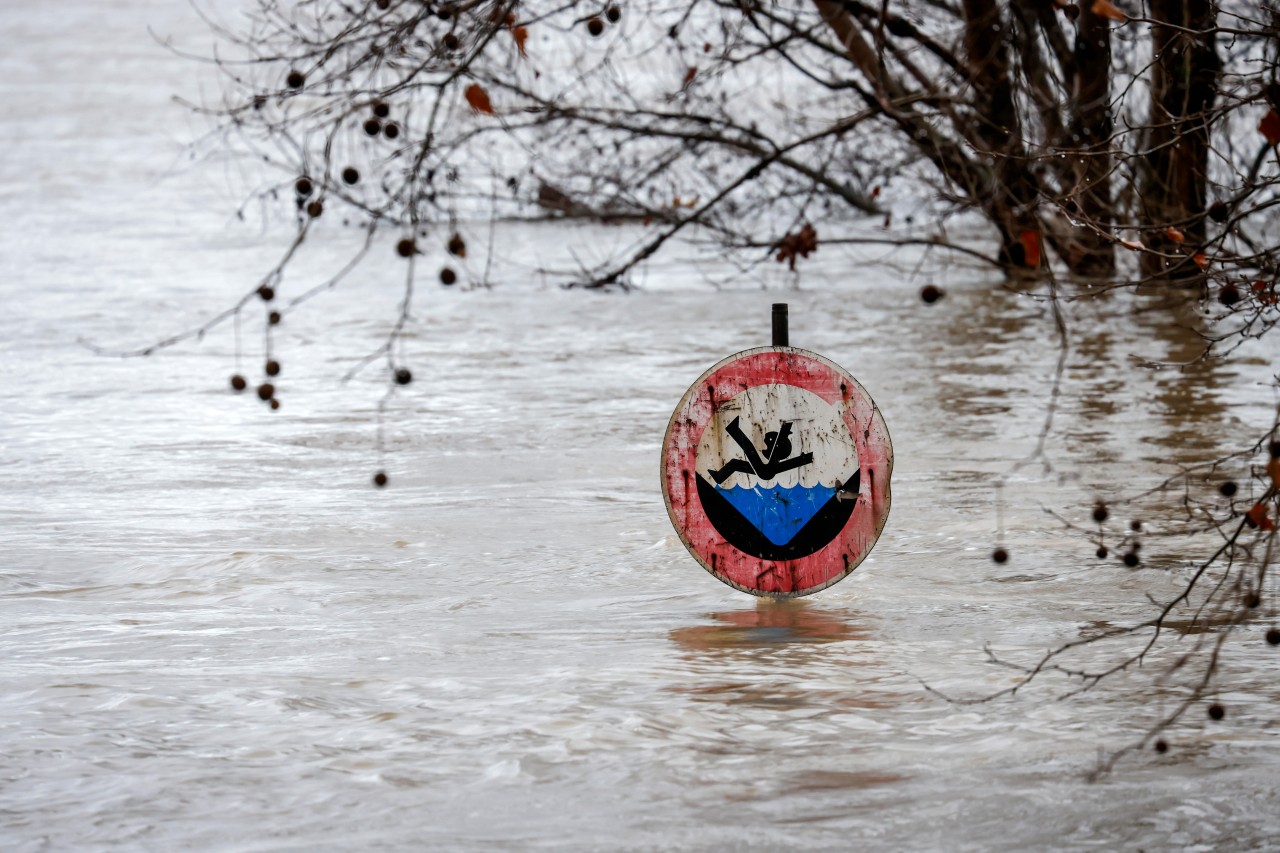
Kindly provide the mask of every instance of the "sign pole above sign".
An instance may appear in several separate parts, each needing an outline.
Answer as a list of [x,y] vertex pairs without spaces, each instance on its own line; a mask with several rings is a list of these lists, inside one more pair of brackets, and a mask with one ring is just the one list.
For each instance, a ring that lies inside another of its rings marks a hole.
[[774,305],[774,346],[747,350],[716,363],[689,388],[671,416],[662,448],[662,488],[667,510],[681,539],[700,564],[718,579],[742,591],[761,596],[797,598],[831,586],[853,571],[875,544],[889,513],[893,450],[883,417],[868,393],[849,373],[821,355],[788,346],[786,305]]

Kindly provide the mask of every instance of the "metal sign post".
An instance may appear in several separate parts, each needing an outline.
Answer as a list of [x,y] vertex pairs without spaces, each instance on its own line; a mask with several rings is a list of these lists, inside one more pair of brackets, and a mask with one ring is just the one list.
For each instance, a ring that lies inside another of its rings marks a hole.
[[662,488],[669,515],[684,544],[703,567],[728,585],[755,595],[779,597],[805,596],[834,584],[854,570],[874,545],[888,517],[893,453],[887,427],[871,396],[850,374],[823,356],[789,346],[787,304],[773,305],[773,346],[743,351],[712,366],[688,390],[671,416],[662,449]]

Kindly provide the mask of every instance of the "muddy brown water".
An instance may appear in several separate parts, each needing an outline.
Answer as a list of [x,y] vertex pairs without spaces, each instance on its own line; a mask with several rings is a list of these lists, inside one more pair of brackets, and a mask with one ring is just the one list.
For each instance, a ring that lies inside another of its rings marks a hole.
[[[1268,849],[1280,833],[1277,656],[1255,638],[1234,645],[1222,681],[1228,719],[1215,725],[1192,713],[1165,756],[1136,755],[1098,783],[1086,779],[1100,752],[1126,745],[1173,700],[1149,686],[1165,655],[1073,702],[1052,679],[1013,698],[982,705],[950,705],[921,686],[969,697],[1006,687],[1016,674],[985,662],[983,644],[1023,661],[1100,623],[1127,624],[1150,613],[1144,594],[1168,595],[1199,545],[1152,539],[1139,572],[1093,557],[1094,546],[1044,511],[1083,523],[1097,496],[1134,493],[1267,427],[1273,411],[1271,342],[1183,372],[1144,363],[1187,359],[1196,343],[1180,315],[1120,297],[1069,305],[1072,345],[1042,465],[1015,466],[1035,449],[1047,414],[1058,349],[1047,306],[953,260],[895,250],[820,250],[803,264],[799,290],[781,265],[728,266],[689,248],[645,267],[642,292],[622,296],[566,292],[540,267],[569,263],[565,246],[594,259],[638,239],[634,230],[542,224],[500,227],[493,290],[422,289],[402,352],[416,379],[387,404],[385,460],[376,457],[374,415],[386,378],[375,370],[338,381],[390,328],[401,267],[390,243],[351,284],[287,316],[278,337],[280,412],[225,390],[237,360],[230,326],[147,360],[102,359],[79,344],[140,345],[187,327],[236,299],[280,250],[284,226],[262,232],[229,216],[242,189],[232,167],[183,165],[179,145],[192,130],[167,101],[190,66],[157,52],[143,25],[193,36],[199,25],[172,3],[118,2],[6,9],[0,16],[3,103],[0,212],[8,224],[0,312],[0,841],[6,850],[789,850]],[[657,452],[668,416],[689,383],[721,356],[767,342],[772,301],[791,304],[791,341],[842,363],[876,396],[895,442],[894,509],[877,549],[850,578],[812,598],[774,605],[716,583],[680,546],[661,504]],[[308,287],[355,243],[335,222],[281,290]],[[246,313],[241,371],[258,376],[262,317]],[[915,295],[930,280],[947,296],[927,307]],[[382,492],[368,484],[380,464],[392,479]],[[463,273],[474,282],[486,259],[478,250]],[[999,540],[1012,556],[1003,566],[988,559]]]

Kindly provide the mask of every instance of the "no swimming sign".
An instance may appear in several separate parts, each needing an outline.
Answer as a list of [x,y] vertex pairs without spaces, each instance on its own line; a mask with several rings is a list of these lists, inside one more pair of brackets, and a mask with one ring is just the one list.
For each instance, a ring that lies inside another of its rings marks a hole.
[[684,544],[703,566],[721,581],[750,594],[781,597],[805,596],[838,582],[860,563],[876,542],[888,516],[893,455],[888,431],[878,408],[862,386],[839,366],[817,354],[783,345],[740,352],[714,365],[689,388],[671,417],[663,444],[662,487],[668,512]]

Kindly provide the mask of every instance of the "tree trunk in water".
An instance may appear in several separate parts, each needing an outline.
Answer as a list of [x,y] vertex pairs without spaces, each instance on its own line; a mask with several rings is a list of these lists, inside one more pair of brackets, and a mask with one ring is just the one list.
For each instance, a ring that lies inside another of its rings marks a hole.
[[[1215,101],[1217,76],[1221,67],[1212,30],[1216,21],[1215,0],[1150,0],[1150,15],[1160,23],[1153,25],[1152,106],[1150,140],[1146,157],[1146,178],[1141,201],[1145,243],[1154,250],[1179,256],[1172,259],[1149,254],[1143,256],[1143,273],[1175,280],[1199,277],[1203,273],[1191,258],[1205,240],[1206,191],[1211,119],[1209,112]],[[1181,244],[1167,236],[1171,226],[1186,238]]]
[[963,0],[965,22],[964,45],[974,91],[975,126],[972,136],[986,149],[984,153],[994,159],[986,192],[972,201],[980,206],[998,230],[1001,241],[1000,259],[1009,265],[1011,271],[1039,267],[1042,261],[1040,228],[1034,209],[1037,193],[1028,174],[1029,164],[1024,156],[1021,127],[1014,100],[1007,48],[1008,26],[994,0]]
[[1094,12],[1090,4],[1081,3],[1073,54],[1074,64],[1071,86],[1071,142],[1080,148],[1080,160],[1075,170],[1075,186],[1067,204],[1073,203],[1085,227],[1074,233],[1079,247],[1079,255],[1065,259],[1074,273],[1087,276],[1111,276],[1115,270],[1114,243],[1110,236],[1114,215],[1111,175],[1113,167],[1111,136],[1114,128],[1110,102],[1111,68],[1112,59],[1109,22]]

